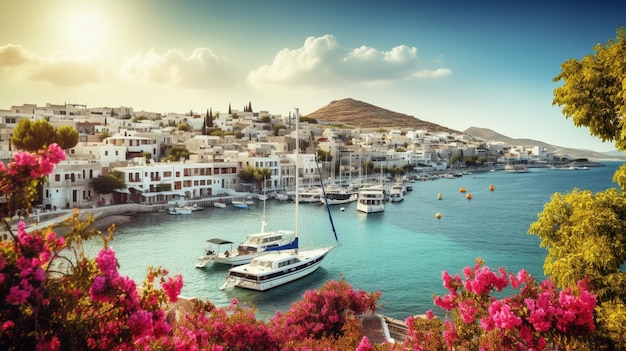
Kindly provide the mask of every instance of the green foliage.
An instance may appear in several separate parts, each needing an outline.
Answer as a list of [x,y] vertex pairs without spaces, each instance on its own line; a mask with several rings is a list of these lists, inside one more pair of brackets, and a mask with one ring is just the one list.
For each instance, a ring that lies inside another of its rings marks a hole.
[[307,122],[311,124],[316,124],[319,122],[316,119],[304,116],[301,116],[299,121],[302,122]]
[[260,118],[261,122],[266,123],[272,122],[271,121],[271,117],[269,115],[265,115]]
[[281,125],[283,124],[279,125],[275,125],[273,126],[274,136],[278,136],[281,129],[285,129],[285,125]]
[[44,120],[39,120],[32,122],[27,119],[21,119],[13,131],[11,142],[17,149],[24,150],[31,152],[43,149],[56,142],[62,149],[68,149],[74,147],[78,142],[78,132],[73,128],[69,126],[62,126],[56,129],[48,122]]
[[330,151],[325,151],[321,149],[318,148],[316,151],[317,155],[317,160],[326,162],[326,161],[330,162],[333,160],[333,156],[332,156]]
[[102,141],[107,138],[112,136],[110,132],[106,131],[105,131],[103,132],[99,135],[100,142],[101,141]]
[[238,175],[240,179],[246,182],[253,182],[258,189],[263,189],[264,185],[263,182],[271,177],[271,170],[268,168],[254,168],[248,165],[246,168],[239,171]]
[[98,194],[108,194],[113,193],[117,189],[121,189],[126,188],[126,184],[123,180],[123,175],[118,172],[114,171],[105,175],[101,175],[91,180],[90,184]]
[[[626,347],[626,339],[614,339],[614,335],[626,333],[625,316],[616,312],[625,310],[626,294],[626,273],[621,270],[626,260],[626,197],[620,195],[616,189],[609,189],[603,192],[593,193],[587,190],[574,189],[571,193],[565,194],[555,193],[539,215],[537,221],[531,224],[529,233],[537,236],[541,239],[540,246],[548,249],[544,265],[545,274],[550,276],[558,287],[574,287],[577,281],[587,278],[593,286],[598,299],[596,314],[599,323],[597,335],[600,339],[609,338],[614,344]],[[620,326],[616,332],[616,326]]]
[[615,141],[615,146],[621,150],[626,150],[626,126],[622,121],[626,113],[626,107],[624,93],[624,82],[626,75],[626,31],[623,27],[617,30],[616,40],[609,40],[606,45],[598,44],[593,48],[595,53],[586,56],[581,60],[571,58],[561,65],[562,72],[552,79],[556,82],[563,81],[563,85],[554,90],[553,105],[563,106],[562,110],[566,118],[572,118],[575,125],[579,127],[587,127],[592,135],[598,137],[603,141]]
[[56,142],[62,149],[66,150],[71,148],[77,145],[79,138],[78,132],[72,127],[68,126],[60,126],[56,131]]
[[45,120],[40,120],[32,122],[27,119],[21,119],[13,130],[13,136],[11,140],[12,143],[17,149],[29,151],[36,151],[43,148],[57,141],[57,135],[53,126]]
[[148,152],[142,152],[142,157],[146,159],[146,160],[150,160],[152,158],[152,154]]
[[174,146],[168,150],[168,156],[167,156],[162,160],[165,161],[178,161],[182,159],[186,159],[189,157],[190,153],[184,146]]
[[186,132],[191,131],[191,127],[186,123],[182,123],[178,125],[178,130],[180,131],[184,131]]

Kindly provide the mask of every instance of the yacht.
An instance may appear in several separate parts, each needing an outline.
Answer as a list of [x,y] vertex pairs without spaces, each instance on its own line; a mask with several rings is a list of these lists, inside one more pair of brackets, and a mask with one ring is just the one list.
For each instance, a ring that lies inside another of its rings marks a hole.
[[322,204],[329,205],[333,205],[346,204],[352,202],[357,201],[358,197],[358,190],[352,190],[342,187],[331,187],[325,191],[325,197],[320,195],[320,200]]
[[370,187],[363,188],[359,190],[356,210],[360,212],[366,213],[370,213],[383,212],[385,208],[385,189],[381,186],[372,186]]

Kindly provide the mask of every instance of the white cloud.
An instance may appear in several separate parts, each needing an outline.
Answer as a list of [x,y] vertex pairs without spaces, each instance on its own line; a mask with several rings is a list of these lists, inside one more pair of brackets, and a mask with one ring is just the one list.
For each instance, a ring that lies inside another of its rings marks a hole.
[[338,84],[357,84],[370,85],[374,83],[387,83],[401,80],[439,77],[450,73],[450,69],[424,69],[418,57],[416,48],[403,45],[397,46],[388,51],[381,51],[372,47],[363,46],[351,50],[341,47],[335,37],[331,35],[326,35],[322,37],[310,37],[306,39],[303,46],[294,50],[284,49],[278,52],[271,64],[262,66],[251,72],[248,76],[248,83],[253,86],[260,87],[271,85],[296,86],[300,85],[317,87],[330,86]]
[[54,86],[80,86],[101,80],[104,74],[101,63],[97,58],[86,56],[73,56],[67,55],[62,52],[56,52],[51,55],[46,57],[42,57],[20,46],[10,45],[0,46],[0,71],[18,76],[30,81],[41,81],[46,82]]
[[210,88],[229,87],[233,86],[238,78],[234,68],[215,55],[208,48],[197,48],[188,57],[179,49],[171,49],[162,55],[152,50],[144,54],[131,57],[126,60],[121,70],[122,79],[128,80],[179,86],[190,88]]

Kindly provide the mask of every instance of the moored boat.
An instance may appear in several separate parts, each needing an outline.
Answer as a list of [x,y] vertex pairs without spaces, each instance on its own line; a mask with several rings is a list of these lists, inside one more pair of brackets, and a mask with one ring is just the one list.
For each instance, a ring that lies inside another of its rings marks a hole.
[[326,256],[335,246],[307,250],[277,251],[256,257],[248,264],[231,268],[225,281],[220,290],[237,287],[255,290],[264,291],[293,281],[308,275],[317,270]]
[[385,208],[385,189],[381,186],[373,186],[369,187],[360,189],[357,202],[357,211],[365,213],[372,213],[383,212]]
[[332,188],[325,191],[325,196],[321,196],[320,199],[321,203],[329,206],[334,205],[345,204],[356,201],[358,198],[358,192],[349,190],[344,188]]
[[169,209],[169,213],[173,215],[187,215],[192,213],[192,209],[184,207],[174,207]]

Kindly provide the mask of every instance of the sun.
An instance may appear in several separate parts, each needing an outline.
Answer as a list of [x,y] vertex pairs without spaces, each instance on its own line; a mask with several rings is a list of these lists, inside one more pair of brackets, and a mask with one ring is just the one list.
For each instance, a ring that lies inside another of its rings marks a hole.
[[102,51],[108,44],[109,26],[103,13],[92,9],[76,9],[63,25],[65,29],[64,39],[66,48],[74,52],[89,53]]

